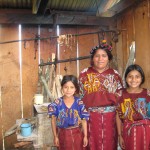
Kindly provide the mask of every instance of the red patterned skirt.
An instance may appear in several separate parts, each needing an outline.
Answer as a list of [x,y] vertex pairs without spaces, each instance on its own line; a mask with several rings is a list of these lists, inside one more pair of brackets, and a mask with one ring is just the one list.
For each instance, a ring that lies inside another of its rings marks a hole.
[[80,128],[78,127],[76,128],[71,128],[63,129],[59,129],[59,150],[84,150],[85,148],[83,146],[83,134]]
[[133,123],[129,122],[125,122],[124,124],[123,131],[123,136],[125,143],[125,150],[150,150],[150,120],[146,120],[146,119],[144,120],[134,121]]
[[116,113],[115,111],[111,112],[104,112],[102,113],[98,111],[92,112],[94,111],[90,111],[90,119],[88,123],[88,125],[89,145],[87,149],[92,150],[117,150],[117,144],[118,140],[117,135],[116,118]]

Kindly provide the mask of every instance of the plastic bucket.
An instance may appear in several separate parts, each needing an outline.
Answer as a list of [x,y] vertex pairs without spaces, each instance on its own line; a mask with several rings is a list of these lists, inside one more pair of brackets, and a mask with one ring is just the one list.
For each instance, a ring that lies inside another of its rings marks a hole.
[[32,127],[30,123],[25,123],[21,124],[20,128],[21,126],[21,135],[25,137],[30,136],[32,132]]

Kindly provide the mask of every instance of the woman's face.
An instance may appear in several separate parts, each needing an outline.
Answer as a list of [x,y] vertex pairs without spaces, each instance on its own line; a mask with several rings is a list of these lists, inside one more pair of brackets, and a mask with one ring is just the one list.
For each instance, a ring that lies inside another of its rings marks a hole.
[[142,78],[140,72],[136,71],[138,70],[132,70],[134,71],[130,71],[127,76],[126,78],[126,82],[127,82],[130,88],[136,88],[140,87],[142,80]]
[[97,71],[102,72],[108,67],[109,60],[108,57],[107,53],[103,50],[102,49],[98,49],[95,54],[93,58],[93,62],[95,64],[93,66]]

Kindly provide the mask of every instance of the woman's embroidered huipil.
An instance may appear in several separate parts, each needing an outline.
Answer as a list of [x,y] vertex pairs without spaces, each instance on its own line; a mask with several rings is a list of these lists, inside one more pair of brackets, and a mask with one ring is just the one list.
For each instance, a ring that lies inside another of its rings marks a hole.
[[116,105],[117,101],[116,96],[120,93],[118,93],[119,91],[122,87],[122,82],[120,76],[116,70],[112,69],[108,69],[100,74],[98,71],[91,67],[88,68],[84,69],[81,73],[79,78],[80,90],[80,94],[83,101],[86,107],[87,108],[92,107],[96,107],[109,106]]

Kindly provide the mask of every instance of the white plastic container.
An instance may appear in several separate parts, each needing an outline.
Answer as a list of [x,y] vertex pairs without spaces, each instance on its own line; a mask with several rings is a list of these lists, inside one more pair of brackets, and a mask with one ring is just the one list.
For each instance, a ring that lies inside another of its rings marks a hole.
[[44,104],[43,103],[43,95],[41,94],[35,94],[34,97],[34,103],[38,105]]

